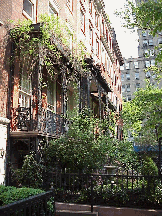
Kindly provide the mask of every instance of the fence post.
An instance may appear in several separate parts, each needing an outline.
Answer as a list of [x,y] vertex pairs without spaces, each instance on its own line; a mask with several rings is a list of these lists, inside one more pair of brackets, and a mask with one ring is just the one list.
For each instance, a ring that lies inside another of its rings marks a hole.
[[91,211],[93,214],[93,176],[91,176]]

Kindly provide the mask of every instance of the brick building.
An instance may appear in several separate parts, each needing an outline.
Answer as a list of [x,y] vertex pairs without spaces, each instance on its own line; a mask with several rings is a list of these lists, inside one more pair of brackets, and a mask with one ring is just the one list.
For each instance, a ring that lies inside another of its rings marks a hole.
[[[104,8],[104,0],[48,0],[6,0],[4,4],[1,0],[0,7],[0,29],[1,51],[0,90],[1,88],[0,101],[0,124],[5,130],[1,131],[3,142],[2,147],[0,144],[0,150],[3,146],[4,151],[3,162],[4,166],[1,169],[1,182],[4,182],[5,170],[7,170],[6,175],[6,185],[10,182],[9,163],[14,168],[21,168],[24,156],[31,151],[37,151],[41,146],[42,139],[47,141],[51,138],[56,138],[66,130],[66,120],[62,116],[66,115],[67,110],[71,110],[75,107],[77,103],[75,99],[75,90],[72,82],[67,83],[66,78],[67,74],[74,71],[79,74],[81,69],[80,66],[72,66],[73,62],[67,58],[62,45],[55,40],[57,49],[62,53],[63,60],[54,66],[56,76],[55,80],[51,81],[49,86],[42,88],[40,81],[40,77],[46,80],[49,79],[46,66],[41,64],[41,57],[38,61],[38,65],[35,68],[34,72],[31,76],[25,69],[20,72],[21,61],[16,60],[9,65],[7,59],[11,59],[14,55],[14,45],[12,41],[7,42],[7,34],[9,29],[13,28],[13,24],[8,23],[8,19],[17,20],[31,19],[33,23],[34,30],[39,31],[40,14],[46,14],[61,17],[65,22],[68,29],[71,33],[71,38],[69,38],[68,49],[78,52],[77,48],[77,44],[82,43],[84,46],[87,54],[85,57],[87,76],[80,76],[77,81],[79,100],[79,110],[86,106],[93,110],[94,115],[103,118],[112,110],[121,111],[122,107],[120,67],[123,63],[123,59],[116,39],[115,32],[111,27]],[[122,138],[122,128],[120,123],[116,129],[118,139]]]

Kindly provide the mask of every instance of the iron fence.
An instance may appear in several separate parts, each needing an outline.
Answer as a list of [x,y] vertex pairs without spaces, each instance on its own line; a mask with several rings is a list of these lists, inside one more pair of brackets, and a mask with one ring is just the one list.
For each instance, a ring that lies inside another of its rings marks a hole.
[[118,174],[92,174],[94,175],[87,174],[61,173],[59,174],[53,173],[52,181],[53,180],[52,184],[55,190],[56,201],[63,202],[73,202],[78,203],[91,204],[91,211],[93,211],[93,205],[95,204],[124,206],[129,204],[129,206],[140,205],[144,205],[148,204],[150,194],[155,194],[157,186],[161,183],[161,179],[159,176],[141,175],[137,173],[132,173],[131,175],[128,171],[122,175]]
[[[4,206],[0,207],[0,215],[7,216],[45,216],[49,216],[54,215],[55,204],[54,201],[50,200],[54,195],[53,191],[52,190],[41,194],[35,195],[23,200],[18,201]],[[52,209],[50,208],[51,206],[52,208]]]

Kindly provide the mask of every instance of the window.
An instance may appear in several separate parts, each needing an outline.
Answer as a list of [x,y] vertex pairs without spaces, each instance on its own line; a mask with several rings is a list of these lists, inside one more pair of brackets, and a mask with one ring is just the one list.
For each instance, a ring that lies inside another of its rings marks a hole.
[[123,75],[125,74],[121,74],[121,81],[124,81],[125,76]]
[[109,71],[110,64],[109,59],[108,57],[107,59],[107,71]]
[[151,61],[151,66],[155,66],[155,60],[153,58]]
[[136,68],[140,68],[138,66],[138,62],[134,62],[134,67]]
[[99,56],[99,42],[100,41],[96,40],[96,55]]
[[67,0],[67,5],[70,11],[72,12],[73,10],[73,0]]
[[89,11],[92,15],[92,0],[89,0]]
[[130,80],[130,74],[128,73],[126,73],[126,79],[129,80]]
[[93,31],[91,26],[89,26],[89,41],[91,46],[93,46]]
[[139,87],[140,89],[140,83],[136,83],[136,89],[137,91]]
[[158,44],[162,44],[162,38],[159,38],[158,40]]
[[151,76],[151,75],[150,71],[147,71],[146,74],[146,78],[150,78]]
[[95,11],[95,24],[98,29],[99,26],[99,16]]
[[146,68],[150,67],[150,62],[149,61],[145,61],[145,66]]
[[30,107],[31,95],[31,78],[30,74],[27,73],[25,69],[24,69],[21,74],[20,79],[20,86],[19,99],[19,103],[20,107]]
[[146,37],[147,35],[146,31],[145,30],[142,34],[143,37]]
[[130,84],[125,85],[127,86],[127,92],[130,92]]
[[129,69],[129,63],[125,63],[125,68],[128,69]]
[[33,1],[27,0],[23,0],[23,14],[25,11],[25,16],[27,16],[27,18],[34,19],[34,5]]
[[124,66],[122,66],[124,65],[120,66],[120,70],[124,70]]
[[148,43],[148,41],[147,40],[143,40],[143,47],[147,47]]
[[135,74],[135,79],[138,80],[139,80],[139,73],[137,71]]
[[84,34],[85,32],[85,15],[82,9],[80,11],[80,19],[81,25],[81,29],[83,32]]
[[59,10],[57,6],[52,2],[54,1],[50,1],[49,4],[49,15],[52,15],[57,17],[58,15]]
[[106,40],[108,43],[108,30],[106,28]]
[[127,95],[127,101],[131,101],[131,95]]
[[154,50],[150,50],[150,56],[154,56]]
[[151,38],[149,41],[149,45],[152,46],[153,46],[153,40]]
[[125,85],[123,83],[122,88],[122,92],[125,92]]
[[117,83],[117,79],[115,75],[115,87]]
[[73,31],[71,25],[72,27],[71,23],[66,20],[66,25],[69,33],[67,37],[68,39],[68,46],[71,51],[72,51],[73,47]]
[[149,50],[144,50],[144,55],[145,57],[149,57]]
[[53,111],[57,111],[55,110],[56,108],[56,81],[55,83],[51,83],[48,88],[47,91],[47,99],[48,109],[52,110]]
[[102,20],[101,32],[104,37],[105,26],[104,25],[104,20]]

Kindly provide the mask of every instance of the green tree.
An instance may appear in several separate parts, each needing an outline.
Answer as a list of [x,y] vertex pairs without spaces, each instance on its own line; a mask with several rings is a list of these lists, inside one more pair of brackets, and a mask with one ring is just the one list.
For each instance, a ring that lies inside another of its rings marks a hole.
[[[139,89],[135,94],[135,98],[131,101],[124,103],[123,107],[122,116],[122,117],[124,121],[124,128],[126,133],[129,129],[136,138],[135,140],[141,145],[152,145],[157,144],[156,139],[157,141],[157,135],[159,139],[162,135],[161,127],[162,125],[162,89],[158,89],[160,88],[153,86],[149,85],[144,89]],[[156,128],[158,124],[158,135],[157,133]]]
[[131,1],[127,1],[127,2],[124,6],[124,11],[118,12],[115,13],[120,16],[124,21],[123,26],[129,28],[133,29],[131,28],[137,27],[141,29],[150,30],[153,35],[154,36],[160,32],[162,31],[162,15],[161,11],[162,5],[162,0],[158,0],[154,1],[154,0],[143,1],[139,1],[137,0],[137,4],[135,4]]
[[[159,34],[162,30],[162,11],[161,13],[162,5],[162,0],[149,0],[147,1],[137,1],[137,4],[135,4],[131,1],[127,1],[127,2],[124,6],[124,10],[119,12],[116,12],[116,15],[121,17],[123,20],[123,26],[130,29],[134,29],[136,26],[138,29],[149,30],[151,35],[155,36]],[[156,62],[159,63],[155,66],[157,67],[150,68],[148,69],[152,69],[155,73],[160,74],[161,74],[162,62],[162,52],[161,47],[161,43],[159,46],[155,48],[156,50]]]
[[118,165],[127,164],[131,162],[133,150],[132,144],[128,142],[120,141],[115,138],[110,136],[113,132],[114,123],[110,124],[110,121],[106,120],[100,120],[96,118],[92,115],[83,110],[82,112],[70,118],[69,128],[67,132],[59,138],[50,142],[50,144],[46,150],[45,156],[46,158],[47,164],[51,165],[57,162],[62,169],[69,168],[74,171],[78,171],[78,170],[91,173],[92,169],[102,168],[104,164],[109,163],[109,164]]

